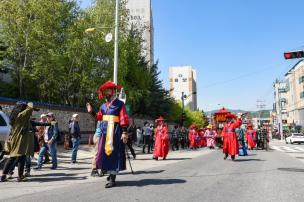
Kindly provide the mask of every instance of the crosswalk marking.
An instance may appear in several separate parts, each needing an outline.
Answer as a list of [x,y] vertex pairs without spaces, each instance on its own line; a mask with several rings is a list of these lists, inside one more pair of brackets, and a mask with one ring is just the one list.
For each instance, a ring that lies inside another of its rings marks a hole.
[[304,152],[304,148],[299,147],[285,146],[271,146],[272,149],[283,152],[293,152],[298,153],[296,152],[300,153]]
[[293,157],[304,163],[304,147],[289,145],[283,145],[279,146],[273,145],[273,146],[271,145],[270,147],[275,150],[285,153],[285,154]]
[[304,152],[304,148],[298,147],[293,147],[296,149],[302,152]]

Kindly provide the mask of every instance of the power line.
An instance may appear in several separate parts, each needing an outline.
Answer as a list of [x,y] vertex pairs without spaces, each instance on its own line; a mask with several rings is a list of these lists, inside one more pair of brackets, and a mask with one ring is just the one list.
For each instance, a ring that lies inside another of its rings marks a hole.
[[284,63],[282,62],[280,63],[268,66],[252,72],[244,74],[238,76],[224,81],[212,83],[208,85],[202,86],[202,88],[206,88],[218,85],[229,83],[229,82],[245,78],[245,77],[249,77],[250,76],[259,74],[265,72],[263,71],[267,71],[274,67],[279,66],[280,66]]

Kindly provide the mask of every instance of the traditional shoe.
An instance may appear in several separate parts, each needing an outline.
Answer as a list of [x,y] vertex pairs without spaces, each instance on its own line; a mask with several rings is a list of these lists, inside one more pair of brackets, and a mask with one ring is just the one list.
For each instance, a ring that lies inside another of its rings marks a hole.
[[136,154],[134,154],[133,157],[133,159],[136,159]]
[[99,175],[99,173],[97,169],[93,169],[91,172],[91,176],[94,177],[98,177]]
[[116,175],[109,175],[107,179],[109,181],[105,186],[105,188],[111,188],[115,186],[116,186],[116,181],[115,183]]
[[111,188],[116,186],[116,183],[114,182],[108,182],[105,186],[105,188]]
[[235,156],[231,156],[232,161],[235,161]]
[[225,161],[228,157],[228,155],[225,155],[224,158]]

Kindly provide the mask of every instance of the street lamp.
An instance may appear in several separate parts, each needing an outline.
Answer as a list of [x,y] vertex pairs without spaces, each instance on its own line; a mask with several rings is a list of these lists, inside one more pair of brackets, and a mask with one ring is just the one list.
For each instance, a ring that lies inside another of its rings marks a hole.
[[[117,84],[117,80],[118,62],[118,44],[119,40],[118,36],[119,28],[119,0],[116,0],[115,15],[115,25],[114,48],[114,66],[113,77],[113,81],[116,85]],[[97,31],[97,28],[89,28],[85,30],[86,33],[95,32]],[[107,38],[111,38],[108,34],[106,37],[106,41],[108,42]],[[113,28],[111,27],[101,27],[101,29],[109,28]]]

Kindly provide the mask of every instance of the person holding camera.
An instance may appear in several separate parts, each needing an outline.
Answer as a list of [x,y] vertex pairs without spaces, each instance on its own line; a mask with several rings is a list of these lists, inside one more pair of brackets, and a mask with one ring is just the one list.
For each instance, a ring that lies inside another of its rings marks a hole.
[[2,183],[3,182],[7,181],[7,176],[14,164],[18,165],[18,176],[17,181],[20,182],[26,181],[27,179],[24,175],[24,169],[27,156],[33,156],[34,152],[34,136],[30,132],[30,119],[34,110],[38,110],[33,107],[33,103],[29,102],[31,103],[24,104],[26,103],[17,103],[13,109],[10,116],[10,121],[12,128],[11,134],[9,138],[6,143],[5,148],[6,152],[8,153],[10,157],[4,166],[1,178]]

